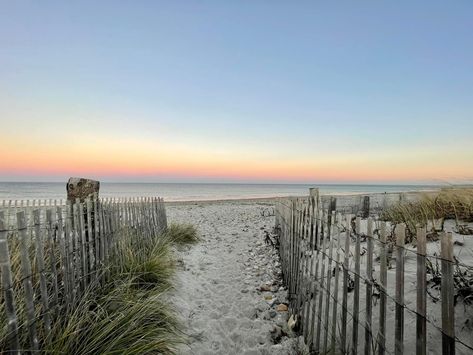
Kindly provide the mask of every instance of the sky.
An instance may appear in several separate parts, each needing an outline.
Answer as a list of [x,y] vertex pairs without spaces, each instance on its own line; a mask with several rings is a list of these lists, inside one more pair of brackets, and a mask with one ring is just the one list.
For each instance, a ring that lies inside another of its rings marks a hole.
[[155,182],[260,182],[331,183],[402,183],[473,182],[473,2],[469,0],[445,1],[157,1],[52,1],[0,0],[0,181],[64,181],[70,176],[86,176],[106,181]]

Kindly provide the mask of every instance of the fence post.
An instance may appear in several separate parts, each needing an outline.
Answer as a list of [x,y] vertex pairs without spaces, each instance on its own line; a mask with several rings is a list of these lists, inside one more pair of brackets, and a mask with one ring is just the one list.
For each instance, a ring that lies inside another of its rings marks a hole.
[[453,257],[453,252],[452,233],[450,232],[446,233],[444,231],[441,235],[441,267],[442,271],[441,286],[442,328],[442,355],[455,355],[455,342],[454,319],[454,300],[453,265],[454,260]]

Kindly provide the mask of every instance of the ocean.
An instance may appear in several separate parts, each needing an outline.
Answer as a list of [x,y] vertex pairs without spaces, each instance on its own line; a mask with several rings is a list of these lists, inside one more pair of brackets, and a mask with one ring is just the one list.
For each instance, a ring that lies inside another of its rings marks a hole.
[[[345,194],[396,192],[402,192],[437,189],[440,185],[363,185],[323,184],[315,185],[293,184],[258,184],[208,183],[112,183],[102,182],[100,189],[100,197],[141,197],[158,196],[163,198],[167,201],[191,201],[256,198],[292,196],[300,196],[307,195],[309,187],[319,187],[321,194]],[[66,199],[66,183],[26,182],[0,182],[0,200]]]

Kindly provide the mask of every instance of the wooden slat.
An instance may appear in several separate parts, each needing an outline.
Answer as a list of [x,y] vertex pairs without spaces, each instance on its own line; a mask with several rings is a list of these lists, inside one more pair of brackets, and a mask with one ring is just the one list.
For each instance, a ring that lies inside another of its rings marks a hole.
[[[372,299],[373,266],[373,221],[371,217],[367,220],[367,252],[366,275],[366,307],[365,338],[365,355],[370,355],[372,347],[372,304],[371,297]],[[369,206],[368,209],[369,212]]]
[[328,228],[330,237],[329,246],[329,252],[327,264],[328,264],[326,276],[327,278],[326,295],[326,299],[324,313],[325,316],[323,329],[325,330],[322,350],[326,352],[328,351],[328,347],[329,324],[330,306],[331,296],[332,298],[331,289],[332,266],[333,250],[334,233],[333,231],[335,222],[336,224],[335,215],[335,209],[333,209],[330,214],[331,218],[330,219],[330,224]]
[[336,226],[336,239],[337,237],[335,268],[334,292],[334,296],[332,316],[332,320],[331,341],[330,349],[332,349],[332,353],[336,354],[337,352],[336,346],[337,332],[336,334],[337,329],[336,324],[337,326],[337,312],[338,304],[339,282],[340,255],[341,254],[340,250],[341,246],[341,235],[340,230],[342,221],[340,212],[335,220],[337,221]]
[[361,238],[360,231],[361,221],[361,217],[356,217],[356,232],[355,255],[354,254],[355,262],[354,288],[353,313],[353,317],[352,340],[352,354],[357,354],[358,348],[358,338],[359,316],[359,311],[360,289],[360,246]]
[[379,323],[379,327],[377,340],[378,346],[378,355],[384,355],[386,351],[386,322],[387,300],[386,294],[387,282],[387,265],[386,242],[386,222],[381,222],[379,233],[380,237],[380,300]]
[[405,232],[405,224],[399,224],[396,228],[395,232],[396,236],[396,284],[395,299],[396,303],[395,310],[395,355],[403,355],[404,347],[403,339],[404,341],[404,254]]
[[322,224],[323,228],[321,234],[322,243],[321,253],[322,251],[321,265],[322,265],[320,277],[319,279],[320,289],[318,304],[318,313],[317,322],[316,335],[315,348],[317,352],[320,352],[320,348],[321,332],[322,332],[323,302],[325,274],[325,267],[326,241],[327,239],[326,230],[327,214],[325,210],[323,211]]
[[[16,305],[13,287],[13,280],[7,236],[7,226],[5,222],[5,213],[0,210],[0,259],[1,281],[1,286],[3,291],[4,305],[8,329],[8,344],[9,348],[7,349],[9,354],[20,354],[20,349],[18,331],[18,320],[16,312]],[[5,206],[5,202],[4,200],[3,206]]]
[[85,290],[84,283],[84,270],[83,263],[85,260],[82,249],[82,233],[80,219],[80,204],[77,200],[73,205],[73,212],[74,220],[73,218],[74,228],[73,238],[74,256],[74,266],[76,278],[76,282],[75,286],[76,290],[75,296],[77,301],[81,292]]
[[67,271],[69,275],[68,277],[69,281],[69,304],[71,308],[74,304],[76,299],[77,285],[76,280],[75,259],[74,261],[75,250],[74,235],[75,237],[74,220],[73,207],[70,201],[66,201],[65,228],[65,244],[68,263]]
[[49,303],[49,299],[48,295],[47,284],[46,271],[44,263],[44,243],[42,235],[41,226],[41,221],[40,210],[36,209],[33,212],[34,236],[36,257],[36,261],[39,274],[40,288],[42,311],[43,320],[45,328],[46,334],[49,334],[51,330],[51,325]]
[[363,197],[362,208],[362,216],[363,218],[367,218],[369,217],[370,209],[370,198],[369,196],[365,196]]
[[320,208],[318,208],[316,216],[315,241],[316,254],[315,257],[315,271],[313,280],[315,281],[314,286],[314,290],[312,304],[312,318],[309,336],[311,348],[312,351],[315,344],[315,340],[314,338],[316,330],[316,324],[321,315],[318,313],[317,304],[317,300],[322,296],[320,286],[320,279],[319,272],[321,261],[321,248],[320,244],[322,240],[319,235],[320,231],[321,231],[320,227],[322,216],[322,212]]
[[85,221],[85,208],[84,204],[79,201],[77,204],[78,205],[79,219],[80,245],[81,249],[82,267],[82,278],[83,292],[87,289],[89,282],[89,254],[87,248],[86,230]]
[[94,249],[95,245],[93,229],[92,214],[92,201],[88,197],[85,202],[86,220],[86,228],[85,232],[86,238],[87,248],[89,264],[88,266],[90,275],[89,276],[90,283],[94,283],[95,280],[96,270],[95,250]]
[[454,308],[454,290],[453,267],[454,260],[453,257],[453,251],[452,232],[441,233],[441,268],[442,272],[441,285],[442,329],[442,355],[455,355],[455,341],[454,318],[455,311]]
[[32,284],[32,273],[31,264],[28,251],[27,230],[27,224],[24,210],[16,213],[17,223],[17,227],[19,235],[19,239],[21,263],[21,268],[23,280],[23,284],[25,295],[25,301],[28,331],[30,345],[32,350],[37,351],[39,350],[39,343],[37,335],[34,301],[34,292]]
[[70,308],[70,293],[69,286],[70,284],[68,268],[69,264],[66,249],[66,245],[64,231],[62,211],[62,202],[61,204],[55,208],[57,225],[57,240],[58,240],[61,259],[60,266],[60,273],[62,276],[62,282],[64,286],[64,293],[63,297],[66,308]]
[[427,334],[426,321],[426,289],[427,285],[426,280],[426,228],[418,226],[417,229],[417,300],[416,329],[416,355],[426,355]]
[[309,189],[310,209],[310,241],[311,249],[315,249],[315,221],[317,209],[316,203],[318,194],[319,194],[319,189],[317,188],[311,188]]
[[57,265],[56,258],[55,250],[54,231],[53,209],[46,209],[46,219],[47,235],[49,247],[49,251],[50,269],[53,289],[53,293],[52,291],[54,309],[57,310],[57,306],[59,305],[59,299],[58,278],[58,274],[56,266]]
[[102,202],[98,199],[96,201],[96,209],[97,207],[96,216],[95,214],[98,227],[98,232],[97,236],[99,244],[99,259],[101,271],[101,282],[105,281],[104,280],[104,270],[103,270],[105,263],[105,247],[104,240],[105,230],[102,206]]
[[352,217],[349,213],[346,217],[346,233],[344,254],[343,273],[343,285],[342,308],[341,336],[341,353],[348,353],[347,343],[346,345],[347,334],[348,296],[349,265],[350,248],[351,232],[351,221]]

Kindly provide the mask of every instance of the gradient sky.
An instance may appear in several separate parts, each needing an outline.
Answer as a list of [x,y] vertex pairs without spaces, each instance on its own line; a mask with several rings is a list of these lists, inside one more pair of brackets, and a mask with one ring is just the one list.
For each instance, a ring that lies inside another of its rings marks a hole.
[[87,176],[109,181],[185,181],[426,183],[473,181],[473,1],[206,1],[0,1],[0,180],[63,181],[72,175]]

